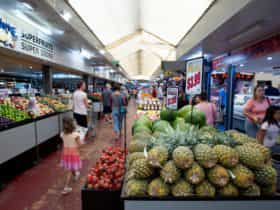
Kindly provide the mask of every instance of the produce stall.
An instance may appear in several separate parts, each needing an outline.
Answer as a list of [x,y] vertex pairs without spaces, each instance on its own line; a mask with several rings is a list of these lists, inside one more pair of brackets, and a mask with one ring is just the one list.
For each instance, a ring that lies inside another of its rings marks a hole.
[[87,178],[86,184],[82,190],[82,210],[102,210],[104,209],[109,210],[122,210],[123,208],[122,203],[120,199],[121,193],[121,188],[124,176],[125,170],[125,152],[123,148],[119,147],[108,147],[103,149],[102,153],[99,159],[89,172]]
[[138,118],[144,115],[148,117],[150,119],[154,121],[154,120],[159,119],[160,113],[160,111],[163,107],[163,102],[160,100],[156,98],[145,98],[145,99],[138,101],[137,102],[137,111],[136,115],[137,117]]
[[[5,148],[0,155],[0,164],[1,164],[31,149],[39,146],[39,145],[56,136],[61,132],[62,126],[62,120],[64,116],[72,116],[73,114],[66,105],[60,102],[59,100],[47,97],[37,97],[36,100],[25,97],[17,96],[13,96],[0,99],[0,147]],[[30,104],[35,105],[35,109],[30,109]]]
[[153,122],[144,115],[136,120],[133,126],[133,137],[128,146],[127,167],[122,193],[125,210],[179,209],[271,209],[279,209],[280,199],[277,193],[277,184],[280,180],[275,166],[271,161],[270,150],[246,135],[234,130],[221,132],[212,127],[206,125],[206,119],[203,113],[190,106],[186,106],[177,111],[163,109],[158,120]]

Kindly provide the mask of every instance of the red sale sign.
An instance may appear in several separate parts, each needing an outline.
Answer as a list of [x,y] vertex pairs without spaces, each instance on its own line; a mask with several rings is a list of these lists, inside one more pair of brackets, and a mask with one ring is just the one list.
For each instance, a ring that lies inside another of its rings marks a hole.
[[167,108],[175,110],[178,108],[178,88],[176,87],[174,88],[167,88],[166,106]]
[[203,60],[202,58],[200,59],[192,60],[188,62],[187,61],[186,78],[186,93],[190,95],[200,94],[202,89],[202,74],[203,64]]

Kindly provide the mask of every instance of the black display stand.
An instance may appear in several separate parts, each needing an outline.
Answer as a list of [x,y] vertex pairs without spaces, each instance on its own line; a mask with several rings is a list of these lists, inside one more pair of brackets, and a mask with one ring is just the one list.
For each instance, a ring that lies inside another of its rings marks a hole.
[[106,190],[98,190],[88,189],[84,187],[81,194],[82,196],[82,210],[123,210],[123,203],[121,199],[120,200],[121,194],[121,190],[114,191]]

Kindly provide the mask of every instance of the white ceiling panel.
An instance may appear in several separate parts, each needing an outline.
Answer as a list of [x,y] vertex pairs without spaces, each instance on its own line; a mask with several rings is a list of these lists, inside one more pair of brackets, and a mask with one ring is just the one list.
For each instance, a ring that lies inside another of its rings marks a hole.
[[105,45],[109,44],[123,37],[136,31],[139,27],[139,17],[138,0],[68,0],[72,6],[84,20],[92,30],[99,38]]
[[[121,65],[129,75],[134,75],[138,72],[145,75],[151,75],[155,70],[159,68],[161,61],[165,59],[176,59],[175,46],[199,19],[214,0],[147,0],[69,0],[71,5],[84,20],[91,29],[103,43],[116,60],[119,60]],[[134,58],[138,61],[129,61]],[[135,70],[137,65],[138,71]]]
[[140,0],[140,24],[143,29],[144,30],[155,34],[170,43],[176,45],[191,28],[202,15],[205,11],[210,5],[214,0],[167,0],[164,1],[160,0]]

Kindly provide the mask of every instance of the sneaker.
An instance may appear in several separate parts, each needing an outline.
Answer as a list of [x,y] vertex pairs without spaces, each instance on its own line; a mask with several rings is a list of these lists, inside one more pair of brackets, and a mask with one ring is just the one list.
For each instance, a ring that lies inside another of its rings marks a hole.
[[72,188],[70,187],[65,187],[62,192],[63,195],[65,195],[71,192],[72,192]]

